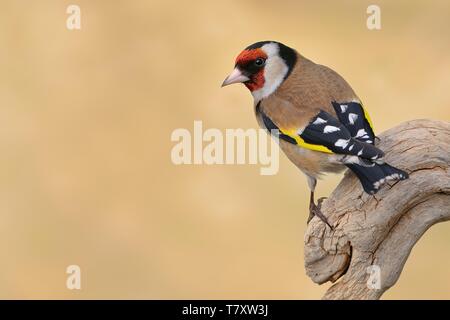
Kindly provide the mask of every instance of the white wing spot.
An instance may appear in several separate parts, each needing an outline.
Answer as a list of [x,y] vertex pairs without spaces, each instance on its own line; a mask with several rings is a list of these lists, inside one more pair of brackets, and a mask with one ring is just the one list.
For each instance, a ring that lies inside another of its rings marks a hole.
[[394,174],[386,176],[386,177],[379,180],[373,184],[373,185],[375,189],[379,189],[381,185],[382,185],[386,182],[394,180],[397,180],[403,178],[403,176],[397,173],[394,173]]
[[350,152],[353,148],[355,146],[353,145],[355,144],[352,144],[349,149]]
[[361,149],[358,153],[357,155],[360,156],[363,154],[363,149]]
[[318,125],[323,124],[327,122],[327,121],[319,117],[317,117],[317,119],[311,124]]
[[340,105],[341,111],[343,113],[345,113],[348,107],[348,105]]
[[358,115],[353,113],[350,113],[348,116],[349,123],[353,125],[358,118]]
[[342,147],[340,148],[345,149],[347,146],[350,140],[351,139],[347,140],[343,139],[338,139],[335,144],[336,147]]
[[382,184],[384,184],[385,181],[387,181],[383,178],[379,180],[373,184],[373,185],[375,189],[379,189]]
[[362,165],[360,159],[356,156],[345,156],[342,160],[344,163],[349,164],[355,164]]
[[366,129],[361,129],[359,130],[358,131],[356,135],[356,138],[360,138],[368,134],[367,133],[365,130]]
[[340,128],[334,126],[328,125],[326,127],[325,125],[323,132],[326,133],[332,133],[338,131],[340,131]]

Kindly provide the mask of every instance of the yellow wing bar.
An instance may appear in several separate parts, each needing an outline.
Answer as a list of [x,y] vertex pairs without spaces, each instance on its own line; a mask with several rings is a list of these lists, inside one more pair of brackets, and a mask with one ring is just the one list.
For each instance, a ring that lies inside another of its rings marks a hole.
[[279,129],[282,133],[290,137],[296,141],[298,146],[299,146],[306,149],[327,153],[333,153],[331,150],[326,147],[322,145],[312,144],[305,142],[303,138],[301,138],[299,134],[298,135],[297,130],[285,130]]
[[362,104],[361,105],[362,110],[363,108],[364,116],[373,132],[375,132],[373,124],[371,119],[368,113]]

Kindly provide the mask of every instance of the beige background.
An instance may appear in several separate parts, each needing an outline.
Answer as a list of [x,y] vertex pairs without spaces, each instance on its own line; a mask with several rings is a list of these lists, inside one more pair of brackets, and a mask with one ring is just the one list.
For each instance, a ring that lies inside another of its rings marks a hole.
[[[369,109],[378,133],[409,119],[424,118],[450,120],[450,5],[448,1],[323,1],[92,1],[32,1],[2,0],[0,15],[0,298],[264,298],[319,299],[329,285],[316,286],[304,275],[302,242],[307,214],[308,191],[305,179],[283,155],[279,175],[259,176],[259,166],[174,166],[170,159],[170,132],[179,127],[191,129],[194,120],[203,120],[205,128],[256,128],[251,96],[242,85],[220,89],[221,82],[231,69],[236,55],[246,46],[259,40],[274,39],[292,46],[311,59],[334,68],[349,81]],[[396,287],[386,293],[385,298],[450,298],[450,224],[433,227],[415,248]],[[369,31],[366,27],[366,7],[373,2],[380,4],[382,11],[382,31]],[[65,268],[76,263],[82,268],[82,291],[67,291]],[[82,31],[66,30],[66,7],[73,3],[80,5],[82,12]],[[324,197],[335,187],[341,176],[330,176],[319,184],[319,194]]]

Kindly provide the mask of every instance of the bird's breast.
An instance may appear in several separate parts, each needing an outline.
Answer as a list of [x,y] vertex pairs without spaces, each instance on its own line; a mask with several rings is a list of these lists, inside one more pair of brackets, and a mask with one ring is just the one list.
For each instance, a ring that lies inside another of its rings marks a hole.
[[295,164],[298,168],[306,174],[314,177],[318,177],[322,174],[330,172],[332,173],[336,173],[340,172],[345,169],[345,166],[335,161],[332,154],[311,150],[304,148],[298,146],[284,141],[280,141],[280,147],[286,155],[291,162]]

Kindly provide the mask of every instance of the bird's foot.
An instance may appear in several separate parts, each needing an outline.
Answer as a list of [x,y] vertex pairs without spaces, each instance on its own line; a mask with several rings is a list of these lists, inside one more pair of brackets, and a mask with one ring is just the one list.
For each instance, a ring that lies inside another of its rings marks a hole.
[[310,204],[310,208],[309,215],[307,221],[307,225],[309,224],[312,219],[315,215],[313,209],[312,211],[311,206]]
[[334,230],[330,223],[328,221],[324,214],[322,212],[320,208],[322,203],[325,198],[320,198],[318,201],[318,205],[317,205],[312,202],[310,205],[310,211],[309,216],[307,222],[308,225],[310,221],[314,216],[316,216],[327,225],[329,226],[331,230]]
[[319,209],[320,211],[323,201],[327,199],[327,197],[322,197],[320,198],[319,198],[317,202],[317,206]]

